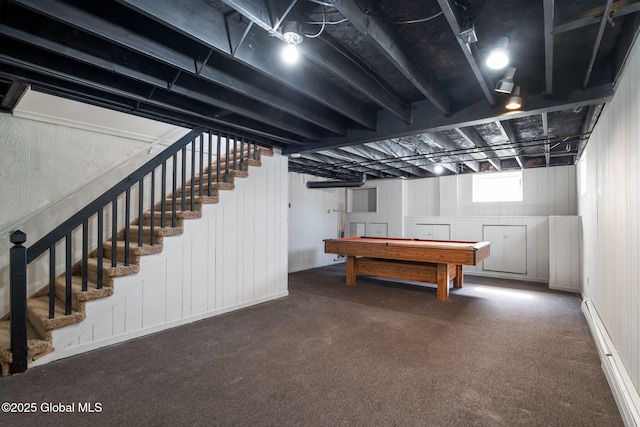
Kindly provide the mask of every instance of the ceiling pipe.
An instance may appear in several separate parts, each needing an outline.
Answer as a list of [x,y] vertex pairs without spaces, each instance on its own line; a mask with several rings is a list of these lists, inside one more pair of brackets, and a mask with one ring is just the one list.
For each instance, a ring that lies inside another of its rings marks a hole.
[[310,189],[332,188],[347,187],[361,187],[366,181],[366,174],[362,174],[360,180],[355,181],[308,181],[305,186]]

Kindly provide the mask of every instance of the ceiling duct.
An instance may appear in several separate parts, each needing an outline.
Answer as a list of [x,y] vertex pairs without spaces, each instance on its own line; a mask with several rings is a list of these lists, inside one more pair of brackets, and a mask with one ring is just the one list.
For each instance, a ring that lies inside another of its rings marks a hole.
[[359,180],[345,181],[308,181],[306,184],[307,188],[311,189],[328,188],[351,187],[361,187],[366,181],[366,174],[362,174],[361,178]]

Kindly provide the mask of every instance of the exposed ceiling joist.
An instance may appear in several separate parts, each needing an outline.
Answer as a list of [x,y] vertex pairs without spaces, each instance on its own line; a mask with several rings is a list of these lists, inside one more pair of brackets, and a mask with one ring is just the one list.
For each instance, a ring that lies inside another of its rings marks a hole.
[[553,93],[553,77],[554,33],[555,0],[544,0],[544,33],[545,55],[545,92],[547,96],[551,96]]
[[449,116],[442,116],[435,113],[430,103],[423,101],[413,104],[416,111],[414,122],[410,125],[400,125],[383,111],[379,113],[378,121],[381,129],[376,132],[361,130],[353,130],[348,137],[340,138],[326,137],[318,144],[308,144],[305,151],[315,151],[339,146],[359,144],[374,140],[383,140],[430,132],[439,132],[443,130],[474,126],[479,124],[492,123],[496,120],[523,118],[538,115],[544,112],[561,111],[568,108],[584,107],[594,104],[602,104],[609,101],[613,95],[613,87],[609,84],[599,87],[588,88],[584,91],[580,90],[572,91],[565,100],[560,101],[548,98],[544,93],[529,96],[526,109],[507,113],[497,112],[484,102],[479,102],[463,110]]
[[[640,0],[619,0],[594,8],[597,2],[577,1],[506,2],[495,0],[443,0],[424,2],[409,0],[180,0],[162,2],[143,0],[102,0],[96,3],[77,0],[0,0],[0,112],[10,111],[22,87],[185,127],[201,127],[249,139],[262,145],[281,148],[284,154],[298,153],[302,156],[290,159],[290,170],[340,180],[352,180],[365,175],[371,179],[428,177],[437,172],[451,174],[575,164],[603,106],[612,98],[618,77],[640,32]],[[494,80],[504,73],[485,69],[484,58],[500,37],[508,37],[513,68],[518,67],[513,84],[520,87],[524,106],[511,113],[502,108],[509,94],[494,91]],[[301,60],[295,67],[281,62],[284,26],[301,34]],[[436,172],[435,165],[446,167]]]
[[360,9],[357,2],[344,2],[340,0],[329,0],[351,23],[363,33],[368,34],[381,51],[426,98],[430,100],[441,113],[447,114],[451,113],[450,100],[436,84],[412,61],[404,49],[404,44],[401,40],[399,35],[384,22],[372,15]]
[[[365,128],[376,129],[375,116],[370,109],[352,99],[348,99],[339,89],[327,83],[312,81],[300,73],[294,73],[281,62],[272,60],[271,52],[282,48],[281,43],[261,33],[256,32],[252,38],[252,44],[244,43],[235,50],[234,58],[255,70],[295,90],[348,117]],[[188,33],[193,24],[184,17],[184,11],[179,3],[149,2],[145,0],[120,0],[143,12],[151,18],[211,47],[225,52],[230,51],[228,38],[223,44],[219,37],[210,38],[208,33],[199,33],[195,35]],[[212,8],[202,12],[205,16],[218,15],[218,20],[223,19],[222,15]]]
[[493,150],[489,148],[488,144],[482,138],[478,132],[473,128],[466,127],[468,128],[456,128],[455,131],[464,139],[477,148],[488,148],[490,149],[479,151],[480,157],[486,159],[497,170],[501,170],[501,166],[498,160],[494,160],[499,157],[496,154]]
[[[500,120],[495,122],[500,132],[507,140],[507,141],[512,143],[516,141],[515,134],[511,126],[507,120]],[[524,168],[523,162],[520,155],[518,155],[517,151],[513,148],[511,149],[513,156],[519,164],[520,168]]]
[[440,6],[468,63],[490,106],[495,108],[496,102],[493,89],[487,82],[477,62],[474,53],[475,48],[473,44],[466,43],[461,36],[462,29],[460,26],[454,7],[451,2],[451,0],[437,0]]
[[[343,55],[335,50],[329,36],[323,36],[316,39],[308,38],[299,46],[304,55],[317,65],[324,68],[344,81],[378,104],[407,123],[411,123],[412,113],[410,104],[405,101],[400,100],[398,94],[393,94],[374,77]],[[225,3],[233,7],[242,14],[250,18],[256,24],[282,39],[282,34],[274,33],[272,20],[266,12],[268,5],[268,1],[244,0],[224,0]]]
[[605,30],[607,25],[608,18],[613,0],[607,0],[607,2],[603,13],[595,43],[594,44],[591,56],[589,63],[583,82],[582,87],[584,91],[587,88],[588,84],[598,52],[602,39]]

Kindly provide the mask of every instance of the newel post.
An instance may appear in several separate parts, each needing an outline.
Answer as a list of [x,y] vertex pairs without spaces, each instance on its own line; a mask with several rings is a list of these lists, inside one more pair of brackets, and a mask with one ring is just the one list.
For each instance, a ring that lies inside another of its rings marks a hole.
[[10,241],[15,245],[10,250],[10,323],[11,343],[12,361],[10,365],[10,372],[13,374],[26,371],[27,367],[27,353],[28,349],[27,338],[27,248],[22,245],[26,240],[26,234],[18,229],[10,235]]

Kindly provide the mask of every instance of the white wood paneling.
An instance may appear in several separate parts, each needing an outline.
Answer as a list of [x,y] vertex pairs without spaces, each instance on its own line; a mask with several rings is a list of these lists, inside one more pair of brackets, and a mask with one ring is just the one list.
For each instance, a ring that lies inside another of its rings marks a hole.
[[[53,344],[56,351],[35,362],[32,366],[190,322],[259,303],[287,295],[287,228],[286,224],[287,184],[287,159],[277,154],[272,158],[262,157],[263,167],[250,169],[250,178],[236,179],[236,190],[221,192],[221,201],[215,205],[203,205],[202,218],[185,221],[183,235],[164,238],[163,253],[141,257],[140,274],[116,278],[113,296],[88,303],[87,316],[84,322],[53,331]],[[249,215],[245,211],[249,198],[255,208]],[[254,235],[251,241],[241,238],[251,229]]]
[[[456,175],[452,176],[445,176],[437,178],[428,178],[438,180],[439,184],[439,199],[438,214],[445,216],[455,216],[460,214],[459,212],[458,191],[460,188],[465,189],[465,186],[458,184],[460,180],[464,181],[465,177]],[[412,206],[412,202],[410,201],[408,206]]]
[[405,203],[407,203],[407,216],[434,216],[439,214],[439,194],[440,186],[439,182],[440,178],[432,179],[415,179],[405,181],[406,194]]
[[[405,201],[407,216],[528,216],[573,215],[577,214],[576,173],[575,166],[563,166],[559,167],[528,169],[523,171],[523,202],[487,203],[474,203],[472,197],[472,186],[473,174],[411,180],[407,182],[409,200]],[[379,193],[379,199],[385,197],[385,193]],[[430,195],[425,199],[424,194]]]
[[361,236],[365,236],[366,234],[366,223],[362,222],[350,222],[349,225],[349,231],[348,236],[350,237]]
[[[458,240],[483,241],[483,227],[487,225],[504,226],[521,226],[526,229],[526,248],[518,254],[526,257],[526,274],[521,274],[487,271],[482,270],[482,265],[474,266],[465,266],[465,272],[477,275],[496,277],[508,277],[543,282],[547,282],[549,278],[549,226],[548,216],[535,217],[523,216],[508,217],[504,216],[488,217],[453,217],[436,216],[432,217],[406,217],[403,237],[414,238],[419,224],[450,225],[450,239]],[[491,248],[491,258],[500,256]]]
[[367,224],[367,232],[371,233],[371,224],[384,223],[388,224],[387,233],[389,237],[402,237],[404,212],[403,207],[407,206],[402,199],[404,184],[404,180],[397,179],[395,180],[379,180],[367,182],[362,188],[377,188],[377,212],[363,213],[348,213],[346,218],[348,222],[363,222]]
[[388,234],[388,224],[386,223],[378,223],[372,222],[370,223],[369,224],[369,231],[367,234],[368,236],[377,237],[389,237]]
[[429,240],[433,239],[438,240],[450,240],[450,224],[416,224],[415,234],[412,236],[418,239],[425,239]]
[[635,387],[636,400],[640,389],[640,294],[638,284],[640,280],[640,200],[640,148],[640,85],[637,78],[640,73],[640,45],[636,41],[617,85],[614,99],[605,106],[591,135],[579,165],[579,212],[583,220],[582,235],[582,288],[584,296],[590,299],[612,341],[613,351],[619,355],[622,362],[618,368],[629,376]]
[[344,188],[312,189],[305,188],[308,180],[317,181],[322,179],[308,175],[295,173],[288,173],[289,188],[288,231],[289,240],[288,253],[288,265],[289,271],[298,271],[334,263],[335,254],[324,254],[324,239],[334,238],[348,234],[346,218],[346,193]]
[[549,287],[553,289],[564,290],[574,292],[580,292],[580,217],[576,216],[549,216],[549,262],[550,274]]

